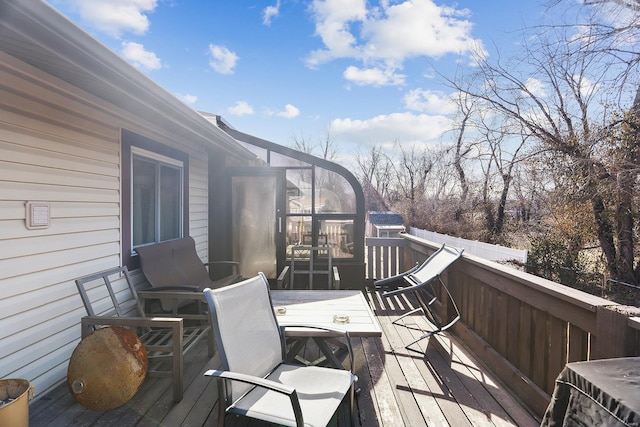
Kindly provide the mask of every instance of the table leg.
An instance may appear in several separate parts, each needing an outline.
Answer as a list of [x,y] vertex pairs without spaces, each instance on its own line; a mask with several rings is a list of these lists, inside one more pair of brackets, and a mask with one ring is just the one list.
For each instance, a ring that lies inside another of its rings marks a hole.
[[[305,365],[311,366],[315,366],[328,361],[329,366],[338,369],[345,369],[340,359],[347,352],[347,348],[346,344],[336,338],[331,338],[311,337],[323,355],[315,360],[307,360],[299,354],[304,350],[308,337],[290,337],[286,339],[289,346],[286,357],[288,362],[292,362],[296,361]],[[334,347],[332,349],[331,343]]]
[[314,337],[314,340],[322,352],[333,368],[344,369],[344,368],[341,362],[338,358],[338,352],[342,346],[342,345],[338,347],[335,352],[328,344],[328,340],[334,342],[337,340],[329,339],[325,339]]
[[304,349],[306,338],[301,339],[299,338],[287,338],[287,341],[292,343],[286,358],[288,362],[293,362],[297,360],[304,364],[310,364],[298,357],[299,353]]

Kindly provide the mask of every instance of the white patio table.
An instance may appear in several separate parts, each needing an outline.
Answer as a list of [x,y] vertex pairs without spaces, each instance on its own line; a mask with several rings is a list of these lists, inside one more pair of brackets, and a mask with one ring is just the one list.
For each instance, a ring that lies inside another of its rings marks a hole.
[[[323,327],[334,328],[348,331],[351,337],[382,337],[382,330],[363,293],[356,290],[275,290],[270,292],[278,323],[282,326],[309,324]],[[329,346],[329,342],[336,345],[338,350],[343,350],[345,346],[333,338],[328,333],[321,330],[289,327],[286,331],[286,336],[297,340],[291,348],[288,357],[291,361],[294,357],[303,363],[316,364],[322,361],[321,359],[310,362],[296,356],[304,346],[305,339],[312,338],[334,367],[342,367],[337,352]]]

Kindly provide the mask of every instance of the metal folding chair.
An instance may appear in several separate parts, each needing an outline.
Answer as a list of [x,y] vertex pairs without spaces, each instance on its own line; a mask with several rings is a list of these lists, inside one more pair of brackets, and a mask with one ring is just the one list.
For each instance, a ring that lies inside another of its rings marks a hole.
[[[412,294],[420,306],[405,313],[391,323],[397,324],[402,319],[417,312],[422,311],[430,323],[436,327],[404,347],[422,354],[422,352],[409,347],[425,338],[448,329],[460,319],[460,312],[446,284],[441,277],[455,261],[461,257],[463,250],[458,250],[452,247],[448,247],[443,245],[424,262],[401,274],[374,282],[375,287],[385,288],[394,287],[398,289],[383,292],[383,296],[390,297],[405,294]],[[449,320],[440,318],[434,310],[433,305],[438,299],[439,294],[433,286],[438,282],[444,291],[455,314]]]

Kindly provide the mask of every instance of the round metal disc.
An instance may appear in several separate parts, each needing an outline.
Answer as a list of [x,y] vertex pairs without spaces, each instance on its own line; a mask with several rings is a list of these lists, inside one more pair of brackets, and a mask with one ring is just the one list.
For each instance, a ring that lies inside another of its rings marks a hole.
[[148,364],[146,348],[135,333],[122,327],[106,327],[97,330],[83,339],[75,349],[69,363],[67,379],[69,388],[73,396],[80,404],[89,409],[99,411],[114,409],[129,401],[135,394],[145,379]]

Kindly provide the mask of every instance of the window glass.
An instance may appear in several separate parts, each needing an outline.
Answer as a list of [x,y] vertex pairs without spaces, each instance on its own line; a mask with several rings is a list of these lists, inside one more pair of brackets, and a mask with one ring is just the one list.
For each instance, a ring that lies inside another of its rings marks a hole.
[[318,221],[318,232],[317,241],[314,242],[312,232],[312,217],[307,215],[301,215],[299,216],[288,216],[286,226],[286,236],[287,242],[286,257],[288,261],[291,257],[291,248],[294,246],[308,246],[331,247],[333,258],[353,258],[354,246],[354,219],[324,219]]
[[315,213],[356,213],[356,200],[353,188],[349,182],[341,175],[335,172],[320,168],[316,168],[316,174],[315,179],[316,183],[315,190]]
[[155,210],[156,182],[155,163],[135,156],[133,160],[133,168],[132,191],[133,198],[132,203],[132,212],[133,222],[132,226],[133,242],[134,247],[142,244],[153,243],[156,241],[155,231],[156,227],[155,220]]
[[174,239],[181,237],[182,223],[181,217],[182,213],[182,199],[181,201],[182,187],[181,170],[175,167],[164,165],[160,165],[160,192],[159,197],[160,241],[164,241]]
[[319,220],[318,246],[328,246],[332,248],[332,256],[335,258],[353,258],[354,246],[354,219],[328,219],[324,220]]
[[138,153],[133,155],[131,188],[132,200],[132,247],[169,240],[181,237],[183,226],[183,171],[180,163],[172,159],[162,160],[160,156],[150,153],[150,157]]
[[312,210],[312,169],[289,169],[286,171],[287,187],[287,214],[309,214]]
[[287,216],[286,227],[287,257],[290,255],[290,246],[306,245],[311,246],[312,242],[312,221],[311,216],[304,215],[296,216]]
[[308,163],[301,161],[285,155],[272,151],[271,150],[270,157],[270,165],[276,167],[311,167]]

